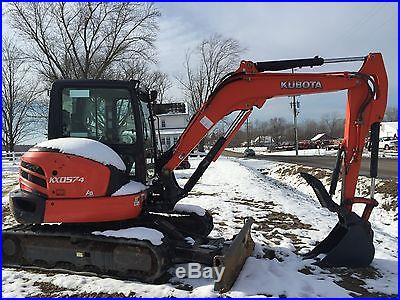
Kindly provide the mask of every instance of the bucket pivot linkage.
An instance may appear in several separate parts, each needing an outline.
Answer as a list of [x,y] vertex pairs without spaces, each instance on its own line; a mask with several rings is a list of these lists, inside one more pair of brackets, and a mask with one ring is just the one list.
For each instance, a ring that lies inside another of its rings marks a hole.
[[[321,254],[327,254],[318,264],[322,267],[366,267],[371,263],[374,257],[375,251],[373,243],[373,231],[368,220],[373,208],[377,206],[378,202],[374,199],[375,181],[378,170],[379,132],[380,122],[371,124],[370,148],[371,152],[370,169],[371,185],[370,198],[356,197],[342,201],[340,205],[334,202],[332,199],[336,189],[343,160],[342,156],[344,149],[340,147],[338,151],[336,164],[333,171],[330,189],[328,193],[321,181],[310,174],[304,173],[300,173],[301,175],[313,189],[321,205],[330,211],[338,214],[339,221],[327,237],[323,240],[311,251],[305,255],[305,258],[313,258]],[[359,203],[366,204],[361,217],[355,213],[351,211],[352,204]]]
[[362,217],[366,215],[365,211],[370,211],[373,207],[377,205],[376,200],[363,198],[354,198],[352,203],[366,203],[366,209],[361,217],[353,212],[347,210],[345,207],[334,202],[328,193],[320,180],[307,173],[301,173],[301,175],[314,190],[321,205],[330,211],[338,214],[339,221],[327,237],[318,244],[315,248],[305,255],[306,259],[315,257],[321,254],[327,255],[317,264],[322,267],[364,267],[369,265],[373,260],[375,251],[373,243],[373,233],[370,223]]

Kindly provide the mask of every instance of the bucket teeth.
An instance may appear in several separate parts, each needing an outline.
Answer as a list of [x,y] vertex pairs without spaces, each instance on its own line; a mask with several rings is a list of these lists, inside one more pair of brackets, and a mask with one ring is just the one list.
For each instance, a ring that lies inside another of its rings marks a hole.
[[373,232],[370,223],[359,216],[355,213],[346,211],[343,207],[334,202],[328,193],[320,180],[309,174],[305,173],[301,173],[301,175],[313,189],[321,205],[330,211],[337,213],[339,217],[339,221],[327,237],[323,240],[311,251],[304,256],[306,259],[315,257],[321,254],[327,255],[320,261],[317,264],[322,267],[364,267],[369,265],[373,261],[375,250],[373,243]]

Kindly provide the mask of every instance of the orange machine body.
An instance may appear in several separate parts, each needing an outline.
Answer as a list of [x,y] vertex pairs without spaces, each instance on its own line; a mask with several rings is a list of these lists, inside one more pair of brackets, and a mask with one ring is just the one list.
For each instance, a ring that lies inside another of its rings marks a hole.
[[[20,175],[19,179],[21,190],[37,195],[43,199],[44,205],[43,209],[38,209],[37,213],[42,215],[43,223],[62,222],[70,223],[77,222],[101,222],[123,220],[135,218],[141,214],[143,203],[147,196],[147,190],[134,194],[115,196],[111,195],[125,182],[120,182],[118,186],[110,187],[112,172],[109,167],[93,160],[74,155],[56,152],[29,151],[21,157]],[[26,203],[20,202],[20,205],[29,205]],[[31,203],[33,212],[35,212],[34,207]]]

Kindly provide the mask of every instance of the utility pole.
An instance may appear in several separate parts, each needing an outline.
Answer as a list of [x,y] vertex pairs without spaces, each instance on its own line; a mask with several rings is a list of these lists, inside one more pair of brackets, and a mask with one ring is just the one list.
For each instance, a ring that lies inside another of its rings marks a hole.
[[[298,104],[296,100],[296,96],[293,96],[291,105],[293,110],[293,119],[294,127],[295,145],[295,151],[297,157],[298,155],[298,138],[297,121],[297,116],[298,114],[297,109]],[[292,74],[294,74],[294,70],[292,67]]]
[[250,143],[249,128],[249,120],[247,117],[246,124],[247,142],[247,149],[249,149]]

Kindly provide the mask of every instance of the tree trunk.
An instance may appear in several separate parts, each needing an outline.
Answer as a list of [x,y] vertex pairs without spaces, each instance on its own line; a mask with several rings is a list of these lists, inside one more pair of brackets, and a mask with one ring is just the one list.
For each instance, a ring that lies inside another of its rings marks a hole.
[[205,143],[204,138],[203,141],[202,139],[198,145],[198,151],[201,152],[205,152]]

